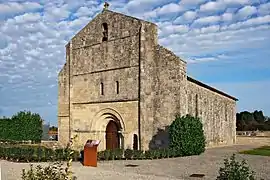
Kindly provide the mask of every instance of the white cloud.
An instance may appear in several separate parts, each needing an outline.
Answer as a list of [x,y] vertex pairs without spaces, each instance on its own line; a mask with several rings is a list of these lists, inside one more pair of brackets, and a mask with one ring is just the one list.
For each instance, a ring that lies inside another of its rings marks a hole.
[[189,26],[185,25],[174,25],[170,23],[165,23],[167,24],[163,24],[160,28],[161,30],[160,34],[161,32],[160,36],[166,36],[172,34],[172,35],[175,34],[181,34],[185,33],[189,31]]
[[257,48],[261,43],[268,40],[264,39],[270,31],[270,26],[264,25],[256,27],[252,27],[244,29],[232,30],[226,30],[221,28],[220,29],[218,25],[214,25],[214,26],[192,29],[187,32],[181,35],[175,36],[177,35],[162,36],[159,42],[173,51],[178,54],[184,54],[188,59],[190,55],[198,55],[211,54],[211,52],[220,51],[226,51],[244,48]]
[[220,30],[220,26],[218,25],[211,25],[213,26],[204,27],[200,29],[200,33],[211,33],[218,32]]
[[198,5],[198,4],[206,2],[208,0],[181,0],[179,4],[184,5]]
[[203,24],[201,25],[206,24],[211,24],[219,22],[221,20],[220,16],[206,16],[208,17],[204,17],[196,19],[193,24]]
[[127,10],[131,12],[135,12],[139,13],[145,11],[152,10],[153,8],[153,6],[158,6],[162,4],[166,4],[167,0],[158,0],[160,1],[154,0],[132,0],[128,2],[125,7]]
[[169,3],[171,4],[167,4],[157,10],[157,14],[160,15],[172,13],[180,12],[184,9],[179,5],[174,3]]
[[238,22],[233,24],[231,24],[228,26],[223,27],[221,28],[225,30],[228,29],[232,29],[230,30],[234,29],[247,28],[245,27],[255,26],[263,24],[270,23],[270,15],[268,15],[261,17],[257,17],[250,19],[247,20],[242,22]]
[[33,49],[31,50],[25,51],[25,54],[28,55],[35,57],[38,57],[40,55],[40,51],[37,51],[37,49]]
[[27,11],[38,10],[36,9],[41,9],[42,7],[39,3],[33,2],[26,2],[22,3],[12,2],[6,2],[8,3],[3,3],[1,4],[0,2],[0,14],[11,14],[22,13]]
[[93,7],[91,8],[83,6],[84,7],[80,7],[74,15],[78,17],[85,16],[92,16],[96,10],[99,10],[97,8]]
[[202,12],[209,11],[214,11],[226,9],[224,8],[226,7],[224,3],[217,1],[219,2],[210,1],[212,2],[208,2],[206,3],[201,5],[200,7],[200,11],[204,11]]
[[193,21],[197,16],[197,13],[193,11],[188,11],[186,12],[181,16],[175,19],[174,23],[189,23]]
[[187,62],[191,64],[195,63],[199,63],[212,61],[216,61],[218,59],[214,57],[202,57],[200,58],[188,59]]
[[239,5],[239,4],[242,5],[249,4],[253,1],[251,0],[220,0],[222,3],[222,1],[227,5],[234,5],[232,4]]
[[181,12],[184,11],[184,8],[178,4],[172,3],[168,3],[170,4],[167,4],[161,7],[159,7],[153,10],[138,14],[138,17],[145,19],[147,19],[161,17],[166,16],[164,15],[176,14]]
[[237,12],[236,16],[238,20],[243,20],[248,18],[253,15],[257,13],[257,11],[256,7],[252,6],[246,6],[242,8]]
[[5,55],[7,55],[11,53],[17,49],[17,44],[13,44],[12,43],[8,44],[8,46],[6,48],[2,49],[0,49],[0,54]]
[[225,10],[227,8],[231,7],[233,5],[244,5],[252,3],[248,0],[218,0],[216,1],[211,1],[201,5],[200,7],[200,11],[205,12],[215,12]]
[[221,17],[222,21],[228,22],[232,21],[233,17],[233,14],[229,13],[224,13],[224,15],[223,13]]
[[18,16],[17,15],[14,19],[16,23],[20,23],[22,24],[24,23],[35,22],[41,19],[41,17],[39,13],[25,13],[25,14]]
[[261,16],[268,15],[270,14],[270,1],[269,3],[263,4],[261,4],[258,8],[258,12]]
[[62,20],[68,18],[71,13],[68,9],[68,5],[66,4],[60,7],[54,7],[47,10],[49,11],[46,11],[45,16],[44,14],[46,20],[53,21],[57,21]]

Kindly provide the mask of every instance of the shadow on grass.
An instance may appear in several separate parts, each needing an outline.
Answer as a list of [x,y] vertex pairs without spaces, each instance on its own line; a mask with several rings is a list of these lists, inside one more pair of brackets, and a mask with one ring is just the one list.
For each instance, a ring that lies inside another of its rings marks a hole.
[[270,146],[264,146],[250,150],[241,151],[239,152],[240,154],[255,155],[266,156],[270,156]]

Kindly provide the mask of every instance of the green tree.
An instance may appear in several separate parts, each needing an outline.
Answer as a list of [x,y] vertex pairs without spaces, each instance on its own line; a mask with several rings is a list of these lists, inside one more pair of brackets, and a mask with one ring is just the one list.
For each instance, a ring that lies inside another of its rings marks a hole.
[[195,155],[199,155],[205,151],[205,142],[206,140],[204,135],[203,126],[199,118],[188,115],[181,117],[177,114],[176,118],[169,127],[169,141],[170,139],[169,146],[170,148],[178,151],[179,154],[183,156]]
[[264,123],[265,122],[265,118],[262,111],[257,111],[257,110],[253,112],[254,119],[259,123]]
[[41,141],[42,133],[42,120],[40,116],[38,114],[25,111],[21,111],[14,115],[10,118],[6,119],[2,119],[0,122],[0,139],[5,140],[15,140],[17,141],[30,140],[34,142],[39,142]]
[[268,118],[264,116],[262,111],[255,110],[255,111],[251,113],[252,112],[244,111],[236,114],[237,131],[245,131],[260,130],[267,131],[265,130],[270,130],[270,126],[268,124]]

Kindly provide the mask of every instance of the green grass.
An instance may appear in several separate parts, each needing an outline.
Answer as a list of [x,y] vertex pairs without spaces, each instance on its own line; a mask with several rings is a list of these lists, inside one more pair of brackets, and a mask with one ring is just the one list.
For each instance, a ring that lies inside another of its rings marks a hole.
[[253,150],[249,150],[238,152],[241,154],[257,155],[266,156],[270,156],[270,146],[261,146],[263,147],[252,149]]

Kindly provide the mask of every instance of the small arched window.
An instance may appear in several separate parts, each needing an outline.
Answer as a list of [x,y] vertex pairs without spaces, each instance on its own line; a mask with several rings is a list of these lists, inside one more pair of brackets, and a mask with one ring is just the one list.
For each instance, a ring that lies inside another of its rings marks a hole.
[[138,150],[138,138],[137,134],[134,134],[133,137],[133,150]]
[[195,99],[195,116],[198,117],[199,113],[199,108],[198,105],[199,107],[198,100],[198,94],[196,94]]
[[227,117],[228,114],[227,109],[228,111],[227,106],[227,104],[225,102],[225,121],[229,120],[228,119],[228,115]]
[[103,36],[102,41],[105,42],[103,41],[108,41],[108,24],[107,23],[103,23],[102,25],[103,29]]
[[101,81],[100,86],[100,94],[103,95],[104,95],[104,85]]
[[119,94],[119,81],[116,81],[116,93]]

